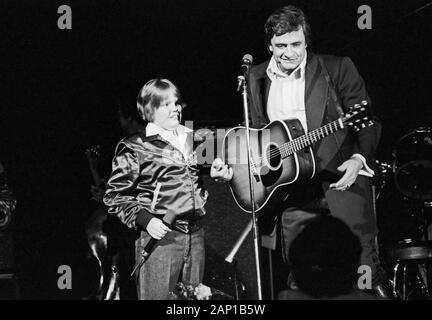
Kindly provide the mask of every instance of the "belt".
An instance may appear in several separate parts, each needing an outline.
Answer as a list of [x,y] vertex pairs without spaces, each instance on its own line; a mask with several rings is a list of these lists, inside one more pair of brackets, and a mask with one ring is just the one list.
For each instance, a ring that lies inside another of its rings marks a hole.
[[176,230],[183,233],[187,234],[195,232],[202,228],[202,225],[201,220],[186,220],[176,219],[172,226]]

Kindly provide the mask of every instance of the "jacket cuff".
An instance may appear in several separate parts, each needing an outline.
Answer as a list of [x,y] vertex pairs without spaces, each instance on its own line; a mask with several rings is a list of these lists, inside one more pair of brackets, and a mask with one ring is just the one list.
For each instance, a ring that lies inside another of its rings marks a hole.
[[145,210],[141,210],[141,211],[136,217],[135,224],[136,226],[145,230],[148,224],[153,217],[154,219],[154,216]]

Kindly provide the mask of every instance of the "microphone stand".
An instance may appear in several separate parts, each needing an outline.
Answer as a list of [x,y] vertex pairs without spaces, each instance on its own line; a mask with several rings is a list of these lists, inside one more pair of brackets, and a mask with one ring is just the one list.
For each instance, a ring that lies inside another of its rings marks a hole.
[[[248,155],[249,183],[251,200],[252,218],[252,225],[254,244],[255,258],[256,270],[258,293],[258,300],[262,300],[262,292],[261,275],[260,268],[259,245],[258,238],[259,236],[257,220],[257,215],[255,209],[255,202],[253,180],[253,175],[251,163],[252,161],[252,157],[250,145],[250,136],[249,117],[249,113],[247,93],[247,82],[245,76],[241,75],[242,76],[238,76],[238,84],[237,91],[242,90],[243,103],[246,134],[246,146],[248,151]],[[244,240],[245,234],[243,238]]]
[[252,228],[252,221],[251,219],[245,228],[242,232],[231,251],[224,260],[228,262],[231,263],[232,263],[235,256],[240,247],[248,235]]

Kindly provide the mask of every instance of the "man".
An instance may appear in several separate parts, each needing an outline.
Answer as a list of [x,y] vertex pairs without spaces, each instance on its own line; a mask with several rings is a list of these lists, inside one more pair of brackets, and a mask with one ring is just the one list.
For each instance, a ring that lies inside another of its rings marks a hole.
[[[314,54],[307,50],[310,34],[310,30],[303,11],[293,6],[287,6],[273,12],[265,24],[265,42],[271,55],[271,59],[259,65],[251,67],[248,80],[251,126],[259,128],[271,121],[298,118],[306,132],[310,131],[339,118],[350,107],[363,101],[370,102],[364,82],[350,58]],[[313,146],[317,171],[313,179],[297,186],[293,193],[288,197],[281,216],[283,256],[287,261],[289,245],[301,229],[302,224],[316,215],[310,211],[324,211],[329,209],[332,215],[343,220],[360,239],[363,251],[361,263],[370,266],[374,276],[374,283],[377,287],[383,279],[383,272],[380,268],[375,240],[377,229],[372,204],[369,179],[374,173],[370,168],[380,138],[380,125],[375,121],[375,125],[364,129],[356,133],[350,130],[343,130],[331,135]],[[231,177],[227,167],[219,164],[214,170],[214,177],[227,180]]]
[[[197,162],[193,149],[193,132],[179,123],[181,113],[180,94],[176,86],[168,79],[153,79],[146,83],[140,91],[137,101],[138,111],[142,119],[149,122],[145,131],[131,136],[120,141],[116,149],[111,177],[108,182],[104,200],[110,214],[118,216],[122,222],[131,228],[139,230],[141,235],[136,244],[137,290],[139,299],[147,300],[154,299],[167,299],[179,281],[187,285],[197,286],[202,281],[204,269],[204,231],[200,221],[205,212],[205,205],[208,194],[202,187],[198,178]],[[142,255],[151,238],[158,240],[147,260],[143,260]],[[175,218],[173,223],[166,225],[161,219],[174,214]]]
[[[107,209],[103,203],[103,198],[106,188],[106,180],[102,178],[99,185],[91,185],[91,194],[93,199],[102,206],[93,212],[86,223],[86,231],[89,244],[91,248],[94,247],[93,255],[100,261],[101,267],[101,278],[104,282],[99,284],[98,290],[90,298],[107,300],[118,299],[124,300],[128,299],[136,299],[135,283],[129,275],[134,263],[134,243],[136,234],[119,221],[116,217],[108,215]],[[145,131],[146,122],[141,119],[134,104],[129,103],[125,100],[118,103],[119,124],[125,137],[129,137],[136,133]],[[91,161],[98,163],[99,159],[95,158]],[[93,170],[100,169],[95,164]]]
[[[128,137],[139,132],[144,132],[147,122],[140,118],[135,105],[123,101],[118,103],[118,107],[119,123],[123,133],[125,137]],[[106,180],[102,178],[102,186],[91,185],[91,189],[92,199],[99,203],[103,204],[103,198],[105,191]]]

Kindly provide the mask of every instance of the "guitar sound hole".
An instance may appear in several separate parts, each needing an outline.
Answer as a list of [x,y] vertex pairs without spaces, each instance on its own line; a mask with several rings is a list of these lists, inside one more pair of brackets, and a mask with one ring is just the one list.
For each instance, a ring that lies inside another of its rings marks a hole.
[[270,145],[266,154],[268,164],[271,169],[275,169],[280,165],[281,159],[280,151],[276,145]]
[[277,182],[280,177],[282,173],[282,169],[281,160],[282,162],[280,151],[276,145],[270,145],[267,149],[266,155],[265,159],[266,165],[261,168],[260,173],[263,186],[268,187],[273,186]]

